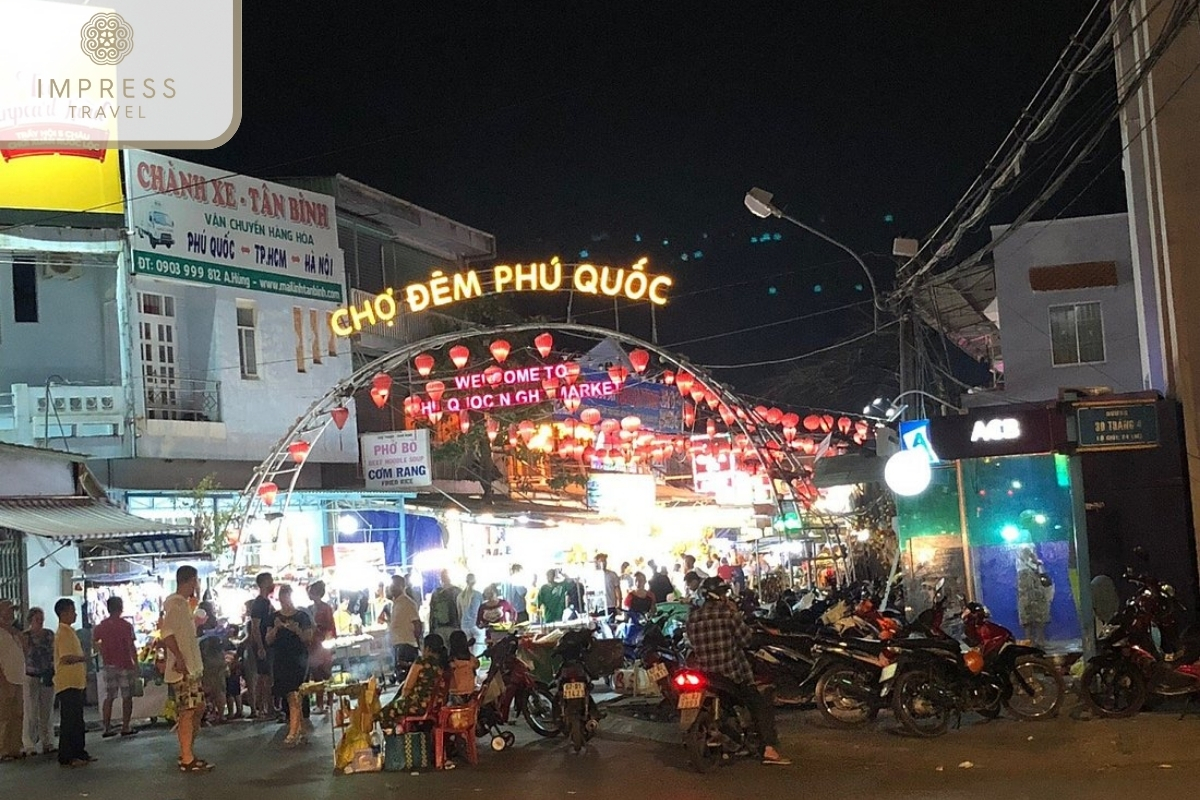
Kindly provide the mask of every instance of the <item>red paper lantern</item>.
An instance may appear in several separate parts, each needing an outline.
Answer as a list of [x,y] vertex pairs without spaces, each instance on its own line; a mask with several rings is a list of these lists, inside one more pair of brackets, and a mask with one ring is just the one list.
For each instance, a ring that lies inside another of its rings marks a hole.
[[835,424],[835,418],[831,415],[825,415],[821,417],[821,427],[822,431],[827,433],[830,432]]
[[508,435],[508,440],[510,447],[516,447],[519,437],[518,427],[514,424],[509,426]]
[[855,429],[856,435],[866,439],[870,429],[869,423],[865,420],[858,420],[855,424]]
[[686,396],[690,393],[695,382],[694,377],[686,371],[680,370],[675,377],[675,384],[682,395]]
[[580,365],[576,362],[568,362],[564,365],[566,371],[565,378],[567,385],[574,385],[580,375],[581,371]]
[[593,408],[583,409],[580,415],[581,422],[591,425],[595,425],[601,422],[602,414],[598,409]]
[[705,389],[697,383],[693,385],[693,387],[689,393],[695,403],[699,404],[704,399]]
[[300,464],[304,463],[312,447],[307,441],[299,440],[288,445],[288,452],[295,463]]
[[511,351],[511,345],[505,340],[499,339],[492,342],[489,347],[491,354],[498,363],[503,364],[507,358]]
[[604,419],[600,426],[603,433],[608,434],[612,434],[620,428],[620,424],[617,420],[611,419]]
[[646,351],[642,349],[635,349],[629,353],[629,360],[635,372],[638,374],[644,373],[649,363],[650,358],[650,354]]
[[765,418],[768,424],[779,424],[783,417],[783,413],[779,408],[771,407],[766,413]]
[[706,389],[704,395],[704,399],[710,410],[716,410],[719,404],[719,398],[716,393],[709,389]]
[[547,378],[542,381],[542,386],[547,398],[552,399],[556,397],[560,383],[558,379],[554,378]]
[[800,418],[797,414],[789,412],[789,413],[784,414],[780,421],[782,426],[796,428],[800,425]]
[[553,346],[553,337],[550,333],[546,332],[535,337],[534,342],[536,348],[543,359],[548,357],[552,350]]
[[444,412],[440,409],[440,404],[435,401],[431,403],[431,407],[428,416],[429,420],[435,425],[441,421]]
[[569,413],[573,414],[577,411],[581,404],[580,398],[576,395],[571,395],[562,398],[562,403],[564,407]]
[[489,442],[494,444],[494,443],[499,431],[499,423],[494,417],[486,417],[485,421],[485,425]]
[[628,376],[629,372],[625,367],[619,365],[609,366],[607,371],[609,378],[616,385],[618,392]]
[[791,442],[794,440],[797,434],[797,429],[793,426],[783,426],[783,434],[786,441]]
[[420,417],[422,413],[422,403],[420,397],[413,395],[409,395],[404,401],[404,410],[407,415],[413,417]]
[[760,419],[765,420],[769,411],[767,407],[762,405],[754,407],[754,414]]
[[837,424],[839,431],[844,435],[848,435],[853,427],[853,422],[850,418],[843,416],[838,419]]
[[372,385],[371,396],[377,407],[382,408],[387,402],[393,382],[391,376],[385,373],[381,372],[372,377]]
[[801,442],[801,449],[805,454],[810,455],[814,454],[816,450],[816,443],[810,438],[804,438]]
[[432,356],[423,353],[418,355],[414,359],[414,364],[420,376],[427,377],[431,372],[436,362]]
[[675,382],[675,373],[670,370],[665,370],[662,374],[662,382],[666,385],[673,385]]
[[502,381],[504,372],[501,368],[493,365],[484,370],[484,377],[486,382],[491,386],[499,385]]
[[722,419],[727,427],[732,427],[736,420],[736,415],[729,407],[722,404],[719,409],[719,412]]
[[257,491],[257,494],[267,506],[273,505],[278,493],[278,486],[273,482],[267,482],[260,485]]
[[527,446],[532,439],[536,432],[536,427],[532,421],[528,420],[522,420],[517,427],[518,435]]
[[445,384],[439,380],[435,380],[427,383],[425,387],[428,395],[435,403],[439,402],[445,391]]
[[464,412],[460,417],[459,422],[459,426],[462,433],[464,434],[468,433],[471,425],[469,415]]
[[621,421],[620,425],[623,431],[633,432],[637,430],[641,427],[641,419],[635,416],[631,415],[624,417]]
[[461,369],[468,363],[470,356],[470,352],[467,347],[460,345],[456,345],[449,350],[449,355],[456,368]]
[[809,431],[817,431],[821,426],[821,418],[815,414],[810,414],[804,418],[803,423],[804,428]]
[[691,428],[695,423],[696,418],[694,405],[685,400],[683,408],[683,420],[686,427]]
[[330,410],[330,415],[337,429],[342,430],[349,417],[349,410],[344,406],[337,406]]
[[711,437],[716,434],[716,429],[715,420],[709,419],[706,424],[707,435]]

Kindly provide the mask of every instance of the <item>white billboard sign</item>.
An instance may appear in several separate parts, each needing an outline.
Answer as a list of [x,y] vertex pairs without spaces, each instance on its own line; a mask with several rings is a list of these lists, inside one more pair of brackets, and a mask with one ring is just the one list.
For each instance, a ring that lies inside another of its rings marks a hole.
[[133,234],[133,271],[153,277],[340,303],[344,293],[343,257],[338,246],[335,201],[331,197],[142,151],[127,151],[127,227]]
[[404,491],[432,487],[433,483],[430,439],[428,429],[364,434],[360,436],[360,449],[366,490],[378,491]]

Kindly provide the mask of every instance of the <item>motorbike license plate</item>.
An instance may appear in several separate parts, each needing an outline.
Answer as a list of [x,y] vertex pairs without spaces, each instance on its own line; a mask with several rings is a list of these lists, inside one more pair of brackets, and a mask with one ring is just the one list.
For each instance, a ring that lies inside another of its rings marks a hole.
[[655,664],[647,670],[648,678],[652,681],[656,682],[666,677],[668,673],[668,670],[665,664],[660,662]]
[[889,664],[882,669],[880,679],[881,682],[888,681],[895,677],[897,670],[897,664]]
[[571,682],[563,685],[563,698],[566,700],[576,700],[583,699],[587,694],[587,685],[582,682]]
[[703,692],[692,692],[679,695],[677,708],[681,710],[690,709],[695,709],[700,707],[703,699]]

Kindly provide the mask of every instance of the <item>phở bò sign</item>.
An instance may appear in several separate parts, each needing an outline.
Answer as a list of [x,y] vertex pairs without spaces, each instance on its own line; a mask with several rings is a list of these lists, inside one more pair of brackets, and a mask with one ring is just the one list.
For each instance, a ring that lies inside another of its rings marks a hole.
[[498,264],[488,270],[473,269],[447,274],[441,270],[433,271],[430,280],[408,284],[400,294],[391,288],[362,303],[341,308],[333,313],[330,323],[334,334],[351,337],[366,325],[392,325],[400,312],[401,302],[412,312],[444,307],[464,300],[490,295],[523,292],[553,292],[566,290],[598,296],[648,302],[661,306],[667,303],[666,291],[674,284],[672,277],[645,272],[648,259],[642,258],[627,268],[597,265],[589,263],[563,264],[557,256],[546,262]]
[[360,449],[366,489],[370,491],[405,490],[431,487],[433,483],[429,432],[426,428],[416,430],[363,434],[360,438]]

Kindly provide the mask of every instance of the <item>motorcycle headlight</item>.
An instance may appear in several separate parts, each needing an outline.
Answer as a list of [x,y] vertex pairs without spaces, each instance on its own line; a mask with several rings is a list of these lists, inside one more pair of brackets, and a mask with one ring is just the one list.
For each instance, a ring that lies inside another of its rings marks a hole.
[[1175,591],[1173,587],[1169,584],[1165,583],[1161,585],[1160,590],[1163,595],[1168,598],[1175,598]]

